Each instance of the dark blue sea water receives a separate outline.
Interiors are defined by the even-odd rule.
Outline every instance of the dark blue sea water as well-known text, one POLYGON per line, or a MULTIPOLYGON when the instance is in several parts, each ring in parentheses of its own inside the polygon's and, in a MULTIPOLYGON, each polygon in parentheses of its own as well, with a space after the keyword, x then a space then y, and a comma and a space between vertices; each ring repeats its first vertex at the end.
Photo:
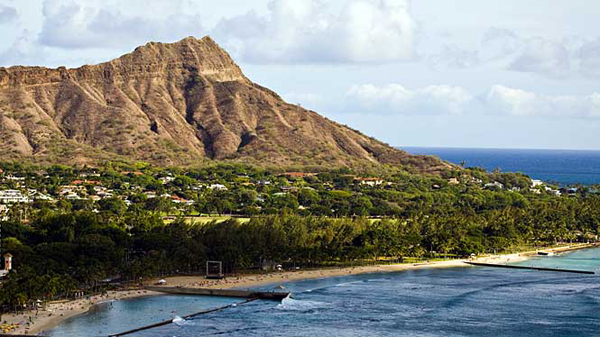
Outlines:
POLYGON ((489 171, 499 168, 504 172, 522 172, 535 179, 539 179, 547 182, 558 183, 562 185, 584 184, 585 185, 600 184, 600 151, 550 150, 504 149, 445 148, 401 147, 406 151, 415 154, 435 155, 445 160, 459 165, 464 161, 467 167, 482 167, 489 171))
MULTIPOLYGON (((293 293, 293 297, 282 302, 258 301, 132 335, 138 337, 174 336, 181 337, 204 336, 401 336, 598 336, 600 332, 600 276, 478 267, 459 267, 443 269, 425 269, 392 273, 373 274, 296 282, 285 284, 293 293)), ((113 306, 103 306, 95 312, 71 319, 53 332, 51 336, 96 336, 98 331, 116 331, 146 323, 148 313, 155 311, 158 303, 163 302, 162 308, 167 311, 175 304, 181 308, 177 313, 187 310, 194 313, 194 298, 186 297, 163 296, 159 297, 116 302, 113 306)), ((534 259, 522 263, 542 266, 567 267, 572 269, 597 270, 600 266, 600 249, 593 249, 567 253, 559 256, 534 259)), ((208 299, 215 307, 235 299, 208 299)), ((206 307, 209 302, 198 303, 198 309, 206 307)), ((166 312, 165 317, 174 315, 166 312)))

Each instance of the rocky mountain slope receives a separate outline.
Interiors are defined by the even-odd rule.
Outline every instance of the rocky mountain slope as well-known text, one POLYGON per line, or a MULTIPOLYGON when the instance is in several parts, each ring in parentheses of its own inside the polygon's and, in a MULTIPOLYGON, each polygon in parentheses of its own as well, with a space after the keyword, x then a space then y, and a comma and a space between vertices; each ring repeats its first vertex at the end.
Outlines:
POLYGON ((124 56, 106 63, 72 69, 61 68, 23 67, 0 68, 0 141, 1 159, 29 158, 35 161, 71 163, 84 163, 115 158, 146 161, 166 165, 185 165, 208 159, 231 160, 280 165, 322 165, 401 164, 418 167, 421 171, 436 170, 447 165, 436 159, 410 155, 298 106, 286 103, 275 93, 250 81, 227 53, 208 37, 198 39, 190 37, 172 44, 149 43, 124 56))

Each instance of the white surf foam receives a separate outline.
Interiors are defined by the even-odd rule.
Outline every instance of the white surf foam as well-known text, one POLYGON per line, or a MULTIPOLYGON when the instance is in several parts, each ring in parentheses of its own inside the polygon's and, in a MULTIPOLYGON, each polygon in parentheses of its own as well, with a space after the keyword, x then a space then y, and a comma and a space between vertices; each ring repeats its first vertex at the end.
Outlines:
POLYGON ((328 306, 328 303, 313 301, 301 300, 293 299, 289 294, 278 306, 277 304, 277 309, 283 310, 298 311, 307 311, 328 306))

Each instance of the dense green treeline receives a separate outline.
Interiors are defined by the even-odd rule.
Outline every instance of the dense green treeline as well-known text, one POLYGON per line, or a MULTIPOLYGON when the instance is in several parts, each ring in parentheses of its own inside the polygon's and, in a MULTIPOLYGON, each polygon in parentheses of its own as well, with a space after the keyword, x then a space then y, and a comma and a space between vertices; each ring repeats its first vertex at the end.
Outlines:
POLYGON ((123 216, 110 212, 96 213, 85 211, 62 213, 51 211, 44 212, 28 226, 15 222, 3 222, 3 250, 13 253, 17 271, 11 274, 0 290, 0 300, 6 306, 18 306, 40 298, 66 296, 78 289, 91 290, 100 285, 103 279, 118 277, 128 280, 160 275, 202 271, 205 260, 222 260, 228 273, 257 267, 266 261, 299 266, 316 266, 334 262, 347 262, 382 258, 429 257, 437 253, 464 256, 474 253, 502 251, 528 243, 543 245, 563 241, 587 240, 590 235, 597 235, 600 221, 600 200, 596 195, 582 199, 560 199, 547 203, 536 203, 522 208, 510 207, 479 212, 451 209, 412 215, 406 218, 393 218, 374 221, 366 218, 331 218, 289 215, 257 217, 243 223, 233 219, 219 223, 215 221, 202 225, 192 225, 181 218, 167 225, 157 216, 150 213, 139 215, 128 213, 123 216))

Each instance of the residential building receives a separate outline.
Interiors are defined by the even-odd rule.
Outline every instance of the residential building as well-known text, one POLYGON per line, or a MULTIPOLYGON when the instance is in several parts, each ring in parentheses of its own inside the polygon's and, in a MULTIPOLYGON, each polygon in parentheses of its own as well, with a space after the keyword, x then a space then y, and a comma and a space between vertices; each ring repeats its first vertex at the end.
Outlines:
POLYGON ((532 180, 531 187, 533 188, 541 186, 545 185, 544 184, 544 182, 540 180, 532 180))
POLYGON ((460 182, 457 178, 453 177, 453 178, 448 179, 448 183, 452 185, 456 185, 460 184, 460 182))
POLYGON ((29 197, 22 194, 22 192, 18 190, 3 190, 1 191, 0 192, 0 203, 29 203, 30 201, 29 197))
POLYGON ((357 177, 355 178, 354 179, 355 183, 357 183, 360 185, 365 185, 373 187, 376 186, 382 185, 384 182, 382 179, 378 178, 367 178, 357 177))
POLYGON ((0 221, 8 221, 9 219, 8 215, 9 211, 9 210, 8 206, 1 204, 0 205, 0 221))
POLYGON ((492 188, 503 189, 504 187, 504 185, 502 183, 495 181, 494 182, 485 184, 484 186, 485 188, 489 188, 494 189, 492 188))
POLYGON ((225 191, 229 189, 224 185, 220 184, 219 184, 213 184, 208 187, 212 190, 220 190, 225 191))

